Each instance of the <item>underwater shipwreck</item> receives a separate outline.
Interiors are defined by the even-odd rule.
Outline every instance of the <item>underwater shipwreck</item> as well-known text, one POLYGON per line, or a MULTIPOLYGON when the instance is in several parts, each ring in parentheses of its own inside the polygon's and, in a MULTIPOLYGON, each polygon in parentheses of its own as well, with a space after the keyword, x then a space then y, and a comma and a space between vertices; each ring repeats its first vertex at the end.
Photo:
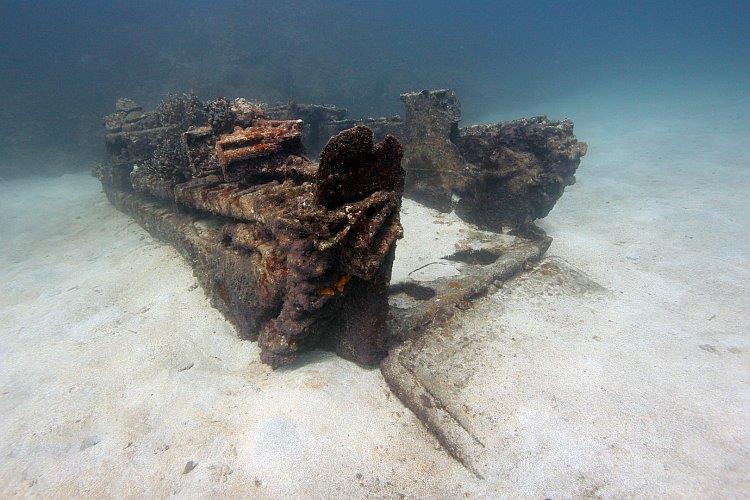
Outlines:
POLYGON ((205 104, 192 94, 171 95, 150 112, 129 99, 118 99, 114 113, 104 118, 107 161, 94 169, 110 202, 156 237, 172 244, 187 260, 213 303, 246 339, 258 340, 262 361, 274 367, 291 364, 302 349, 324 348, 365 366, 380 363, 393 346, 450 318, 454 310, 469 307, 472 301, 541 257, 551 241, 533 222, 550 211, 574 176, 587 145, 576 140, 572 122, 537 117, 490 125, 459 127, 460 105, 452 90, 436 90, 401 94, 406 117, 349 119, 345 109, 329 105, 295 104, 265 106, 241 98, 230 100, 223 97, 205 104), (449 257, 462 265, 461 276, 422 282, 389 284, 397 240, 403 235, 399 217, 402 195, 444 212, 453 210, 465 220, 497 235, 449 257), (389 306, 389 298, 400 295, 409 305, 389 306), (311 161, 306 151, 319 152, 319 162, 311 161))
POLYGON ((241 337, 259 342, 261 361, 275 368, 294 363, 301 351, 322 347, 363 366, 378 366, 395 395, 433 432, 447 451, 480 478, 484 447, 452 406, 450 392, 435 381, 435 372, 462 342, 450 343, 455 317, 511 278, 531 268, 542 258, 552 241, 533 221, 547 215, 574 177, 587 145, 574 137, 572 121, 536 117, 495 124, 460 127, 460 103, 450 89, 401 94, 405 117, 348 119, 346 110, 332 105, 295 104, 266 106, 240 98, 202 102, 192 94, 171 95, 148 113, 132 100, 118 99, 114 113, 105 117, 107 161, 93 170, 110 202, 157 238, 172 244, 191 266, 212 304, 233 324, 241 337), (454 262, 460 274, 390 282, 396 247, 403 234, 399 213, 404 196, 437 210, 454 213, 477 228, 477 235, 443 259, 454 262), (320 158, 312 162, 308 151, 320 158))

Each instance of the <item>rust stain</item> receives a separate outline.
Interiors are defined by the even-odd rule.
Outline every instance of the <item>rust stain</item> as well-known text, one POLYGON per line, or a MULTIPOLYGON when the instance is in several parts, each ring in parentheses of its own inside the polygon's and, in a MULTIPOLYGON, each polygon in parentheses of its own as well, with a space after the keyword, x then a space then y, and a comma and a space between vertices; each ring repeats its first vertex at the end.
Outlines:
POLYGON ((271 252, 266 258, 264 262, 265 266, 265 270, 267 274, 278 279, 281 278, 281 279, 285 278, 288 274, 289 270, 284 264, 284 262, 271 252))
POLYGON ((280 151, 282 142, 300 138, 302 124, 301 120, 257 120, 253 126, 245 128, 237 127, 231 132, 220 136, 215 145, 216 155, 224 169, 231 163, 242 161, 261 156, 267 156, 280 151))
POLYGON ((318 291, 318 295, 326 297, 330 297, 334 296, 343 292, 347 284, 351 280, 351 275, 343 275, 335 282, 333 286, 325 287, 318 291))
POLYGON ((350 281, 351 277, 350 275, 344 275, 337 281, 335 285, 336 289, 339 293, 343 292, 344 289, 347 283, 350 281))

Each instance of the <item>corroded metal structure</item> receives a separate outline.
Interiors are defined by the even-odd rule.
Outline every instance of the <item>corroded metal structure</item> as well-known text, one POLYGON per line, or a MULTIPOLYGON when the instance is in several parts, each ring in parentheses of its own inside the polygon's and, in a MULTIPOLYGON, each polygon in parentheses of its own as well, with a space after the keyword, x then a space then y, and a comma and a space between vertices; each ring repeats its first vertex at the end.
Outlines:
POLYGON ((405 195, 441 211, 455 210, 462 218, 483 228, 498 231, 525 230, 535 220, 546 216, 563 193, 565 187, 575 183, 575 173, 588 147, 573 135, 573 123, 569 120, 555 121, 542 116, 495 124, 459 127, 461 116, 460 104, 453 90, 442 89, 403 93, 400 98, 405 108, 405 117, 346 119, 346 110, 333 106, 291 104, 271 109, 274 116, 304 120, 312 138, 311 147, 316 151, 332 135, 357 124, 368 125, 378 138, 390 134, 398 138, 404 147, 405 195))
POLYGON ((393 343, 427 329, 439 318, 483 295, 491 284, 517 272, 543 255, 550 241, 532 222, 548 213, 573 178, 587 145, 574 138, 572 122, 537 117, 490 125, 459 127, 460 105, 452 90, 402 93, 406 117, 348 119, 346 110, 335 106, 295 104, 265 107, 243 99, 218 99, 205 104, 190 94, 171 96, 149 113, 129 99, 118 99, 115 113, 105 118, 105 142, 110 160, 95 171, 112 203, 135 218, 152 233, 174 244, 194 267, 196 275, 215 305, 236 325, 241 335, 259 341, 263 361, 277 367, 289 363, 306 347, 324 346, 365 365, 378 362, 393 343), (403 302, 418 289, 407 282, 388 288, 396 241, 402 233, 399 217, 402 193, 441 211, 455 210, 458 215, 484 229, 516 235, 517 241, 500 252, 507 257, 501 264, 478 262, 463 262, 462 279, 428 284, 432 295, 419 298, 408 309, 388 308, 388 297, 403 302), (319 164, 306 157, 305 145, 321 151, 319 164))
POLYGON ((555 121, 542 116, 489 125, 481 125, 459 128, 460 106, 454 93, 450 89, 402 94, 401 99, 406 106, 405 143, 406 195, 445 211, 454 210, 463 218, 482 227, 498 231, 528 228, 536 219, 545 217, 562 195, 565 187, 575 183, 575 173, 588 147, 573 135, 573 123, 569 120, 555 121))
POLYGON ((143 113, 133 101, 119 100, 116 113, 106 118, 108 162, 95 170, 111 203, 132 216, 151 233, 173 244, 194 268, 195 274, 216 307, 235 325, 242 336, 258 340, 263 361, 275 367, 291 363, 302 349, 323 346, 361 364, 376 364, 387 352, 388 287, 396 242, 402 233, 399 217, 404 175, 401 167, 402 147, 392 136, 375 145, 372 132, 363 125, 341 132, 324 146, 319 166, 304 155, 301 120, 269 119, 259 108, 244 100, 229 101, 222 99, 201 106, 193 96, 185 95, 168 98, 155 112, 143 113), (134 110, 138 112, 137 120, 128 118, 134 110))
POLYGON ((169 98, 149 113, 129 99, 118 100, 115 113, 105 118, 108 162, 94 170, 111 202, 156 236, 173 244, 185 256, 214 305, 234 324, 242 337, 258 340, 262 361, 276 367, 292 363, 302 349, 324 347, 360 364, 378 364, 390 388, 437 437, 446 450, 478 477, 482 477, 482 444, 447 398, 453 388, 435 377, 465 345, 454 327, 462 311, 521 272, 532 269, 552 242, 532 221, 545 216, 570 184, 587 146, 574 137, 572 122, 537 117, 496 124, 460 128, 460 104, 451 90, 404 93, 405 117, 347 119, 345 110, 334 106, 291 104, 266 108, 243 99, 219 99, 205 104, 188 94, 169 98), (443 211, 453 211, 479 228, 456 246, 457 252, 417 268, 394 284, 390 282, 396 242, 402 235, 399 213, 403 194, 443 211), (447 275, 413 274, 440 263, 450 262, 458 273, 447 275), (309 161, 304 145, 320 152, 320 163, 309 161))

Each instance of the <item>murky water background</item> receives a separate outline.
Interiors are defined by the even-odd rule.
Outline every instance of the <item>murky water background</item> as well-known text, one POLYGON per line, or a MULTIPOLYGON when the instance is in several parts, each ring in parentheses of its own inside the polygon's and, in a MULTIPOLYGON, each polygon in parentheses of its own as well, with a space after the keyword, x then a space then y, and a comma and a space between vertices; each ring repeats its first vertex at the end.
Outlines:
POLYGON ((178 1, 154 3, 142 1, 3 1, 0 10, 0 177, 23 173, 68 171, 100 156, 100 117, 109 112, 117 96, 130 96, 149 108, 172 90, 193 90, 204 100, 218 95, 243 96, 270 102, 329 102, 350 108, 350 116, 380 116, 402 112, 397 96, 405 90, 452 87, 461 99, 465 122, 484 120, 489 113, 511 116, 541 103, 551 103, 605 91, 615 103, 622 97, 620 87, 652 93, 657 89, 667 101, 675 90, 687 89, 691 99, 702 95, 704 86, 722 85, 738 92, 747 88, 750 56, 746 35, 750 20, 746 1, 680 1, 478 2, 416 1, 351 2, 329 1, 282 2, 178 1))

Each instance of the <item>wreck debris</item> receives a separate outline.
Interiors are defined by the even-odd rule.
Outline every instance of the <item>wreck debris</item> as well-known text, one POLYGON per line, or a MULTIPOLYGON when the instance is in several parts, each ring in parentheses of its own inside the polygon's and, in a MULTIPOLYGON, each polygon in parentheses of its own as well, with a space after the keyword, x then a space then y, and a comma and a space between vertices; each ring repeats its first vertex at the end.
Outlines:
MULTIPOLYGON (((292 104, 267 108, 244 99, 217 99, 204 105, 190 93, 171 96, 153 112, 146 112, 132 100, 119 100, 114 113, 105 118, 105 142, 111 161, 95 169, 111 201, 152 231, 176 245, 193 264, 202 283, 215 303, 246 337, 258 338, 264 361, 275 366, 290 363, 301 349, 321 344, 362 363, 375 362, 386 353, 387 288, 396 240, 402 235, 399 212, 402 193, 441 210, 454 210, 463 218, 491 231, 510 231, 529 241, 545 241, 532 222, 548 213, 570 183, 587 146, 575 139, 572 122, 537 117, 496 124, 459 128, 460 104, 452 90, 408 92, 400 96, 406 110, 405 121, 397 117, 346 119, 346 110, 335 106, 292 104), (305 156, 305 138, 321 150, 319 165, 305 156)), ((487 254, 454 255, 483 264, 487 254)), ((442 306, 452 302, 443 293, 442 306)), ((466 290, 478 288, 467 281, 466 290)))
POLYGON ((522 236, 487 233, 483 233, 477 248, 460 250, 442 258, 456 263, 461 273, 457 276, 447 276, 431 278, 426 281, 410 277, 406 280, 391 285, 390 294, 392 299, 400 294, 417 300, 410 300, 406 306, 393 307, 389 321, 393 340, 400 341, 412 337, 419 337, 427 330, 439 328, 448 323, 457 310, 467 309, 472 302, 490 293, 492 287, 503 283, 543 257, 553 240, 538 228, 522 236))
POLYGON ((166 177, 158 171, 146 165, 136 165, 131 172, 129 176, 132 190, 138 193, 164 200, 170 200, 174 198, 174 188, 176 183, 173 177, 166 177))
POLYGON ((131 177, 132 165, 115 164, 109 163, 95 165, 92 170, 92 175, 98 179, 103 185, 110 186, 116 189, 124 191, 132 191, 131 177))
MULTIPOLYGON (((388 357, 381 364, 381 371, 386 382, 393 392, 425 425, 436 437, 445 450, 477 477, 485 476, 496 459, 496 446, 502 442, 486 434, 493 426, 477 425, 477 411, 473 403, 479 400, 477 394, 492 399, 493 394, 486 391, 474 376, 478 366, 485 368, 496 362, 503 366, 508 363, 502 348, 514 338, 512 322, 501 336, 480 334, 476 329, 459 327, 467 318, 462 311, 467 305, 460 296, 451 298, 443 296, 441 301, 454 301, 458 308, 448 309, 449 315, 429 310, 430 297, 412 300, 411 309, 398 309, 404 320, 394 327, 413 325, 417 327, 404 342, 390 350, 388 357), (426 315, 436 318, 423 327, 420 321, 426 315), (413 310, 412 317, 406 315, 413 310)), ((498 277, 496 285, 489 284, 489 289, 502 288, 492 302, 510 303, 509 310, 520 308, 532 316, 545 312, 546 296, 562 295, 572 307, 590 306, 590 299, 606 293, 606 289, 559 258, 546 257, 527 270, 525 258, 536 261, 542 256, 545 247, 533 248, 544 241, 526 242, 518 238, 509 245, 501 245, 495 250, 482 245, 480 249, 500 254, 494 264, 485 265, 482 275, 498 277), (511 269, 523 263, 524 276, 512 276, 520 271, 511 269)), ((446 288, 428 283, 407 289, 408 293, 426 295, 425 290, 439 296, 446 288)), ((403 297, 406 283, 392 285, 391 300, 403 297)), ((499 410, 501 403, 489 409, 499 410)), ((469 270, 465 273, 477 275, 475 271, 469 270)), ((571 314, 566 307, 564 315, 571 314)), ((497 311, 499 317, 504 311, 497 311)))
POLYGON ((138 122, 132 124, 124 124, 124 116, 120 118, 112 118, 110 114, 109 120, 118 120, 117 131, 112 132, 105 134, 104 139, 106 150, 110 157, 110 161, 118 163, 127 163, 132 161, 143 160, 147 159, 154 151, 157 145, 171 133, 170 127, 137 128, 138 122), (126 125, 130 126, 125 130, 126 125))
POLYGON ((400 138, 403 122, 399 116, 371 118, 347 119, 348 112, 346 109, 330 105, 302 104, 292 102, 287 104, 270 107, 264 111, 268 117, 287 120, 296 119, 302 120, 304 124, 303 133, 303 141, 309 151, 315 154, 321 151, 330 138, 343 131, 359 125, 366 126, 373 131, 374 140, 379 141, 390 135, 400 138))
POLYGON ((462 159, 457 147, 452 141, 458 131, 458 123, 460 119, 460 108, 458 100, 451 90, 438 90, 408 93, 404 93, 400 97, 405 106, 406 116, 403 139, 405 148, 404 165, 406 172, 406 190, 411 198, 443 211, 450 211, 455 197, 458 193, 465 192, 472 176, 470 166, 462 159))
POLYGON ((158 119, 162 126, 174 127, 182 131, 205 122, 207 118, 205 110, 207 106, 202 103, 198 97, 191 93, 184 93, 180 94, 169 94, 165 100, 158 104, 153 113, 158 119))
POLYGON ((138 162, 134 167, 130 175, 132 186, 135 191, 162 199, 169 200, 173 198, 173 189, 175 184, 191 177, 187 168, 187 160, 180 137, 176 133, 166 134, 156 146, 153 153, 148 159, 138 162))
POLYGON ((219 161, 216 157, 214 147, 215 138, 213 130, 210 126, 201 126, 192 128, 183 133, 181 138, 184 150, 188 160, 188 167, 192 177, 203 177, 211 175, 217 175, 220 169, 219 161))
POLYGON ((267 108, 264 112, 270 118, 280 120, 302 120, 304 127, 302 134, 302 139, 304 143, 312 152, 316 153, 320 151, 330 137, 343 130, 342 128, 331 135, 324 125, 335 120, 340 120, 346 117, 347 113, 346 109, 331 105, 301 104, 291 102, 286 104, 267 108))
POLYGON ((498 234, 484 238, 475 252, 482 255, 481 262, 477 262, 467 250, 443 258, 459 262, 460 275, 417 282, 411 279, 393 284, 390 289, 391 313, 389 325, 394 343, 387 357, 380 363, 380 369, 386 382, 395 395, 413 412, 436 437, 445 450, 478 478, 482 477, 483 469, 474 452, 483 448, 472 432, 471 426, 459 419, 442 393, 435 391, 435 377, 454 372, 444 367, 451 366, 450 354, 467 356, 461 349, 467 343, 460 343, 462 329, 455 328, 462 311, 470 308, 473 302, 488 294, 541 259, 552 240, 541 231, 527 238, 498 234), (434 363, 437 357, 443 364, 434 363))
MULTIPOLYGON (((129 214, 154 235, 171 242, 187 258, 214 305, 234 323, 242 336, 258 340, 263 361, 275 367, 293 362, 300 350, 321 345, 359 363, 374 364, 385 356, 388 343, 388 286, 396 241, 402 233, 399 217, 403 179, 400 144, 392 136, 375 145, 371 131, 362 126, 343 132, 329 141, 320 168, 304 156, 301 120, 272 120, 256 105, 244 100, 220 100, 198 107, 192 98, 183 97, 167 100, 147 119, 159 126, 138 130, 149 142, 150 148, 133 148, 133 131, 114 132, 123 147, 108 149, 111 160, 94 171, 113 205, 129 214)), ((124 100, 119 114, 134 105, 124 100)))
POLYGON ((252 125, 256 120, 260 119, 269 118, 261 105, 248 100, 244 98, 235 98, 230 105, 230 112, 234 115, 235 124, 242 127, 247 127, 252 125))
POLYGON ((250 177, 255 178, 262 176, 266 170, 273 169, 280 164, 290 155, 304 155, 304 149, 301 139, 302 120, 256 120, 252 126, 245 128, 235 127, 233 131, 219 136, 215 143, 215 152, 220 165, 223 178, 227 181, 234 181, 250 177))
POLYGON ((374 140, 379 141, 390 135, 398 138, 402 136, 403 128, 403 122, 399 116, 392 116, 390 117, 384 117, 334 120, 323 123, 320 127, 320 138, 324 141, 342 131, 360 125, 372 129, 374 140))
POLYGON ((114 113, 104 118, 106 133, 104 137, 105 147, 112 163, 129 163, 150 159, 161 142, 178 139, 181 133, 205 121, 206 117, 203 104, 191 93, 169 95, 153 112, 142 113, 142 107, 130 99, 118 99, 114 113))
POLYGON ((442 211, 455 210, 462 218, 486 229, 497 230, 525 230, 536 219, 546 216, 563 193, 565 187, 575 182, 574 174, 587 148, 585 143, 576 140, 571 120, 555 121, 542 116, 503 123, 460 128, 460 104, 453 90, 442 89, 403 93, 401 97, 406 113, 403 122, 399 117, 354 119, 343 119, 347 111, 330 106, 292 104, 269 109, 270 114, 277 118, 301 119, 316 131, 311 149, 317 151, 327 139, 343 130, 361 124, 372 128, 376 140, 390 134, 398 138, 403 146, 403 165, 406 172, 404 195, 442 211))
POLYGON ((406 171, 406 195, 443 211, 454 209, 461 217, 482 227, 498 230, 527 227, 536 219, 546 216, 563 193, 565 187, 574 183, 574 175, 587 146, 575 139, 571 120, 555 121, 542 117, 529 118, 505 123, 459 128, 460 106, 451 90, 436 90, 403 94, 401 98, 406 108, 404 143, 404 167, 406 171))
POLYGON ((135 102, 131 99, 125 98, 119 98, 116 102, 115 109, 117 113, 129 113, 133 111, 142 111, 142 107, 135 102))
POLYGON ((400 192, 403 190, 403 172, 401 168, 402 149, 398 141, 392 135, 373 147, 373 132, 365 126, 356 126, 339 134, 331 139, 321 153, 319 170, 318 197, 321 203, 327 206, 333 206, 349 201, 360 199, 376 191, 384 190, 400 192))
POLYGON ((506 224, 516 227, 527 227, 536 219, 546 217, 562 194, 565 187, 575 183, 575 173, 581 158, 586 154, 587 144, 578 141, 573 133, 573 124, 571 120, 555 121, 542 116, 491 125, 479 125, 460 129, 454 141, 466 162, 476 167, 476 174, 456 208, 459 215, 467 220, 492 227, 499 227, 506 224))
POLYGON ((311 126, 315 126, 328 121, 340 120, 347 116, 348 110, 333 105, 319 104, 300 104, 295 102, 291 102, 286 104, 268 107, 263 112, 270 118, 283 120, 300 119, 311 126))
POLYGON ((228 99, 224 97, 221 97, 208 103, 205 108, 206 114, 206 121, 213 131, 214 133, 219 134, 231 130, 235 121, 235 115, 231 105, 228 99))

